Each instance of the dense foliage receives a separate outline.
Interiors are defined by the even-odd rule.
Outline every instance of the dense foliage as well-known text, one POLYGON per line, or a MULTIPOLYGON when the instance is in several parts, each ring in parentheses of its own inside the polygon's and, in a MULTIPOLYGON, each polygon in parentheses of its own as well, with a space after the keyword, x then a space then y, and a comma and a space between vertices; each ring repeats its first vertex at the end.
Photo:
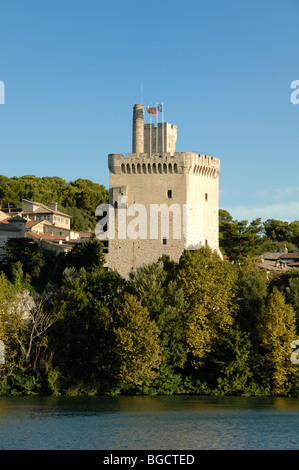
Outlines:
POLYGON ((227 211, 219 209, 219 242, 222 253, 228 256, 232 260, 238 260, 244 257, 261 254, 268 251, 283 251, 285 247, 290 251, 299 247, 299 221, 294 221, 290 223, 283 221, 273 219, 269 219, 263 222, 260 218, 254 220, 250 222, 246 220, 233 220, 232 216, 227 211))
POLYGON ((0 366, 0 393, 5 395, 32 394, 76 395, 81 394, 172 394, 177 393, 253 395, 278 395, 299 396, 299 366, 291 362, 292 344, 299 330, 298 314, 299 310, 298 297, 299 273, 295 271, 270 277, 254 263, 254 258, 247 258, 240 264, 223 261, 207 247, 183 253, 178 264, 165 257, 149 265, 140 267, 131 273, 129 281, 122 279, 116 272, 105 268, 101 244, 94 236, 67 253, 58 257, 45 252, 28 251, 25 244, 26 257, 19 248, 20 240, 11 239, 0 277, 0 339, 5 343, 6 363, 0 366))
MULTIPOLYGON (((299 243, 299 222, 288 223, 270 219, 262 223, 260 218, 251 222, 234 220, 227 211, 219 210, 220 249, 229 258, 224 260, 207 247, 184 252, 177 263, 165 257, 151 264, 139 267, 125 280, 116 272, 106 268, 101 242, 94 236, 78 245, 69 253, 56 255, 24 239, 10 239, 6 245, 6 254, 0 265, 0 339, 5 345, 5 364, 0 365, 0 395, 40 394, 67 395, 90 394, 168 394, 189 393, 217 395, 275 395, 299 396, 299 366, 290 359, 294 349, 290 345, 299 336, 299 270, 268 273, 257 265, 255 256, 267 251, 295 250, 299 243)), ((96 222, 94 215, 96 206, 108 200, 108 191, 103 187, 85 179, 67 183, 60 178, 38 178, 31 176, 8 178, 0 175, 0 202, 4 207, 9 204, 19 207, 23 198, 47 204, 57 200, 60 209, 73 215, 73 229, 93 229, 96 222)))
POLYGON ((96 207, 100 204, 107 203, 108 199, 108 192, 103 185, 100 185, 86 179, 78 179, 74 181, 68 182, 59 177, 38 177, 30 175, 9 178, 0 174, 0 205, 3 207, 13 207, 20 208, 22 204, 22 198, 48 205, 51 202, 57 202, 59 210, 72 216, 71 223, 71 228, 75 230, 83 230, 94 229, 96 222, 95 213, 96 207))

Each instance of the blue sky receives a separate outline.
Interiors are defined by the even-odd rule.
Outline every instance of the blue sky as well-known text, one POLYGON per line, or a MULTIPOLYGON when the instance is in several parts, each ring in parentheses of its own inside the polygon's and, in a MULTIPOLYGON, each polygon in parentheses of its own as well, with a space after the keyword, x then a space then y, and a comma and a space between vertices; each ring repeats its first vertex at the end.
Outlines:
POLYGON ((165 120, 178 126, 177 151, 201 152, 221 158, 220 193, 220 208, 228 210, 235 219, 275 218, 288 221, 299 220, 299 179, 295 176, 299 166, 299 106, 291 103, 291 82, 299 79, 299 0, 153 0, 149 2, 133 0, 0 0, 0 80, 5 84, 5 104, 0 105, 0 173, 10 177, 31 174, 38 176, 59 176, 68 181, 83 177, 109 187, 108 153, 130 153, 132 149, 132 106, 141 101, 141 84, 144 105, 163 101, 165 106, 165 120))

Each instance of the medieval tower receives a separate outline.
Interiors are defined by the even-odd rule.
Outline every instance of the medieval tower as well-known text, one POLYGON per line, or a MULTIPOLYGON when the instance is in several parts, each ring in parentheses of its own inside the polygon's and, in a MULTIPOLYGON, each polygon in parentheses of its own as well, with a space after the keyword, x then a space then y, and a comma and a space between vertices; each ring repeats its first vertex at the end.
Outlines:
POLYGON ((109 247, 107 257, 107 265, 125 277, 136 267, 153 262, 163 255, 168 255, 173 261, 178 261, 184 250, 197 248, 206 245, 219 252, 218 225, 218 184, 220 168, 220 159, 201 154, 185 152, 176 152, 177 127, 166 122, 151 124, 144 124, 144 105, 135 104, 133 112, 132 154, 109 154, 108 161, 110 174, 109 191, 109 203, 113 211, 113 217, 108 219, 114 224, 112 234, 109 239, 109 247))

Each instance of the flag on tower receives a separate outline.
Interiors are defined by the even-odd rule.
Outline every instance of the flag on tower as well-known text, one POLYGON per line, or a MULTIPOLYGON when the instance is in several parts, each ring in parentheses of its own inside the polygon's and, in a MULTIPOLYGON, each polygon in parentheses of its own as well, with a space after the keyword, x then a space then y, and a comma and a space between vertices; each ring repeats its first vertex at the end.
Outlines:
POLYGON ((146 108, 148 113, 155 115, 157 115, 157 108, 155 107, 149 107, 149 106, 146 108))

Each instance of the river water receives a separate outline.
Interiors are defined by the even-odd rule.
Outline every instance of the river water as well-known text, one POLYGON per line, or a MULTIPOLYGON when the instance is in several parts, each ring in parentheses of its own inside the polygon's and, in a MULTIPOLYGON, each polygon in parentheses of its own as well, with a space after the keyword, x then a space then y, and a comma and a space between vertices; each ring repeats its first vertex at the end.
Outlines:
POLYGON ((212 397, 184 396, 133 397, 125 396, 101 397, 0 397, 0 450, 145 450, 149 449, 166 450, 170 449, 217 450, 297 450, 299 430, 299 399, 282 398, 212 397))

